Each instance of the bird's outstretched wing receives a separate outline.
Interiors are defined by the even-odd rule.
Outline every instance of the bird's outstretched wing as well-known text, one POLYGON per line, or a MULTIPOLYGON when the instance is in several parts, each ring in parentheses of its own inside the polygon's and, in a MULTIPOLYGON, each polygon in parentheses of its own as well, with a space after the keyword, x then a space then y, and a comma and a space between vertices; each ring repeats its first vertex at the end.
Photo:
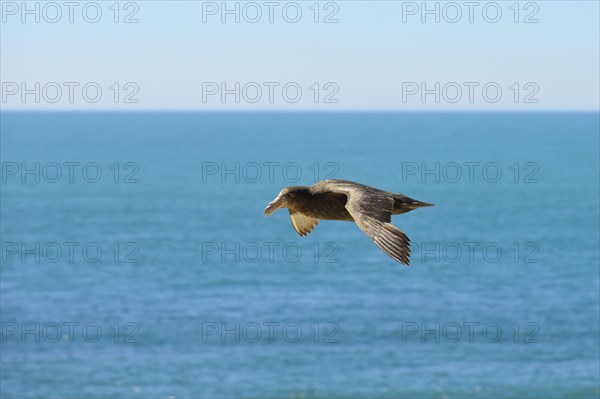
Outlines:
POLYGON ((292 224, 297 233, 304 236, 310 233, 319 222, 319 220, 314 218, 309 217, 299 212, 290 209, 289 211, 292 224))
POLYGON ((338 180, 322 181, 313 187, 315 192, 330 191, 347 194, 346 208, 359 227, 378 247, 395 260, 405 265, 410 263, 410 255, 409 238, 401 231, 390 223, 392 212, 394 208, 394 198, 392 194, 367 186, 348 181, 338 180))

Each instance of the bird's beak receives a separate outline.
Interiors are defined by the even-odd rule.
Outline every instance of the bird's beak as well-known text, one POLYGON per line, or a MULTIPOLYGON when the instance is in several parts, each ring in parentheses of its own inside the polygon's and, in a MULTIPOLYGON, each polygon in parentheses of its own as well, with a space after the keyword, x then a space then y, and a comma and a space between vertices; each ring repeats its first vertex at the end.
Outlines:
POLYGON ((264 210, 264 216, 268 216, 281 207, 282 203, 281 198, 278 196, 277 198, 270 202, 264 210))

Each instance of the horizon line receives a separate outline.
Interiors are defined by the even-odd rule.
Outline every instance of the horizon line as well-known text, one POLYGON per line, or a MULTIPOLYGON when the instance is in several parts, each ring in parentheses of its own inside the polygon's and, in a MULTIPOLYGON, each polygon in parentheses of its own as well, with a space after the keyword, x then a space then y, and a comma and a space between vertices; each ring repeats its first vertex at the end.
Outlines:
POLYGON ((329 110, 317 109, 206 109, 166 108, 154 108, 134 109, 126 110, 113 108, 77 109, 21 109, 17 108, 7 109, 0 108, 0 113, 110 113, 150 113, 154 112, 159 113, 524 113, 600 113, 600 108, 596 109, 534 109, 530 110, 516 109, 500 109, 496 110, 484 109, 365 109, 361 108, 353 109, 333 109, 329 110))

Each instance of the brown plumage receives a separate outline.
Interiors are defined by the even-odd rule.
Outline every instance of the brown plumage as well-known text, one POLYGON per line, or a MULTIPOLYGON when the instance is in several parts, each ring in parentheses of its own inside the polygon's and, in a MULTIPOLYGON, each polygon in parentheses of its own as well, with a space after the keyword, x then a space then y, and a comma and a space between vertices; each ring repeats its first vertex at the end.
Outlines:
POLYGON ((265 215, 269 215, 279 208, 288 208, 293 227, 302 236, 308 235, 321 220, 338 220, 355 222, 358 226, 378 247, 395 260, 408 266, 410 256, 409 239, 404 233, 391 224, 391 216, 408 212, 417 208, 432 205, 408 197, 401 194, 392 193, 350 181, 342 180, 323 180, 311 186, 294 186, 283 189, 279 194, 264 210, 265 215))

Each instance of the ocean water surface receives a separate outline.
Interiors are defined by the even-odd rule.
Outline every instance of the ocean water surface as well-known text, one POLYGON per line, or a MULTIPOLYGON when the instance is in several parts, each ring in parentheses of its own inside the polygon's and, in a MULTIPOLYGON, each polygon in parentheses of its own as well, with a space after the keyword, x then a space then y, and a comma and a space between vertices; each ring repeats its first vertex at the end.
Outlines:
POLYGON ((2 160, 0 299, 0 393, 3 398, 228 398, 232 397, 439 398, 546 398, 557 397, 590 398, 599 396, 599 286, 599 115, 595 113, 73 113, 1 113, 0 155, 2 160), (435 204, 392 219, 410 238, 413 249, 411 267, 400 266, 382 252, 352 223, 323 221, 305 238, 295 232, 284 209, 265 219, 263 209, 284 186, 308 185, 325 178, 349 179, 435 204))

